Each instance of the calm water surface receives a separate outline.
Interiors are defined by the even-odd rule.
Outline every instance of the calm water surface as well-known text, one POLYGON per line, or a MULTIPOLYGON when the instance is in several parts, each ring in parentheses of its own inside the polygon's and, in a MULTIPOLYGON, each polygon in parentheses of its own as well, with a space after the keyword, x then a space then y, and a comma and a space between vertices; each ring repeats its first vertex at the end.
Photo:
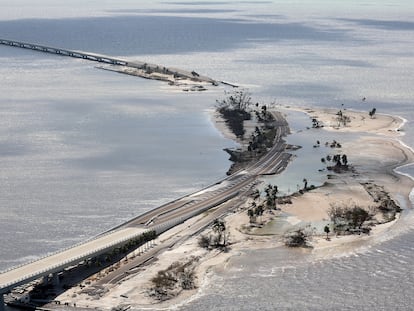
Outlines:
MULTIPOLYGON (((224 90, 220 88, 199 94, 183 94, 163 84, 97 70, 92 63, 0 46, 0 117, 0 210, 1 232, 0 270, 38 257, 88 238, 156 206, 222 178, 230 163, 222 149, 236 145, 221 135, 210 121, 210 111, 224 90)), ((20 1, 14 4, 0 0, 0 37, 107 54, 195 70, 220 80, 235 82, 250 89, 256 100, 290 105, 351 108, 397 114, 407 119, 403 141, 414 147, 414 113, 412 108, 414 77, 414 8, 411 1, 327 1, 195 2, 191 1, 161 2, 125 0, 110 4, 99 1, 72 1, 68 3, 45 1, 20 1)), ((394 231, 378 240, 375 245, 344 257, 320 261, 310 256, 280 249, 247 252, 232 260, 225 272, 211 275, 209 284, 202 288, 200 295, 181 309, 190 310, 333 310, 412 310, 414 235, 412 214, 408 209, 394 231)), ((303 179, 295 181, 298 171, 292 170, 287 173, 293 187, 303 179)), ((310 179, 315 183, 322 181, 324 177, 316 172, 310 179)), ((399 169, 404 173, 414 175, 413 165, 399 169)), ((302 158, 300 167, 309 167, 302 158)))

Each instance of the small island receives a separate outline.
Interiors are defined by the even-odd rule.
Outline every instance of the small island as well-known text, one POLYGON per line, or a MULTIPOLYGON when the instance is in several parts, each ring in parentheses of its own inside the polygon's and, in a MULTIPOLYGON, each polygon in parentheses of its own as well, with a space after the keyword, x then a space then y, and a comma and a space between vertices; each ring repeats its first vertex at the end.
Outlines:
MULTIPOLYGON (((409 195, 414 183, 410 178, 396 173, 394 169, 414 160, 413 152, 398 140, 402 133, 403 119, 370 111, 363 112, 347 110, 303 108, 299 110, 309 116, 309 130, 315 131, 314 148, 325 148, 327 155, 320 161, 326 168, 326 180, 322 185, 312 186, 305 177, 300 181, 301 187, 289 195, 279 193, 278 185, 266 184, 258 179, 256 185, 228 201, 171 229, 157 237, 154 244, 166 242, 177 236, 185 236, 195 223, 200 222, 213 213, 217 216, 213 222, 206 222, 204 229, 188 238, 180 240, 152 260, 132 271, 118 282, 107 284, 100 282, 112 267, 105 269, 69 289, 55 299, 61 303, 86 308, 97 308, 103 310, 123 310, 128 307, 145 308, 157 306, 161 308, 184 303, 199 291, 211 273, 218 273, 233 256, 239 256, 244 250, 279 247, 299 247, 299 255, 304 252, 318 258, 328 258, 347 253, 362 245, 367 245, 388 234, 409 202, 409 195), (335 135, 344 132, 356 134, 353 140, 341 143, 335 135), (321 130, 333 137, 328 141, 321 141, 318 134, 321 130)), ((235 162, 229 174, 242 171, 244 167, 265 155, 278 125, 272 116, 279 113, 273 105, 252 104, 251 98, 242 91, 238 91, 219 101, 214 117, 217 126, 226 136, 236 140, 242 146, 236 151, 227 151, 235 162), (233 106, 242 98, 243 103, 248 102, 244 108, 233 106), (230 110, 236 107, 236 111, 223 111, 223 106, 230 110)), ((120 267, 141 254, 135 251, 125 256, 119 263, 120 267)), ((290 146, 281 139, 276 141, 286 153, 301 146, 290 146)), ((294 109, 289 106, 282 109, 294 109)))

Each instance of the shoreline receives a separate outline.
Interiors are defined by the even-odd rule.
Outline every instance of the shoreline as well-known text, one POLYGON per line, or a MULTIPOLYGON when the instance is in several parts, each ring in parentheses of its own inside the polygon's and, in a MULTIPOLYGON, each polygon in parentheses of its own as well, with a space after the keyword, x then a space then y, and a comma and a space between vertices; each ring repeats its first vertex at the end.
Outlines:
MULTIPOLYGON (((244 225, 249 223, 246 211, 251 202, 247 201, 240 205, 235 212, 226 214, 224 218, 229 227, 231 243, 229 252, 225 253, 215 250, 203 250, 198 245, 198 235, 194 236, 159 256, 158 260, 146 267, 142 267, 143 271, 131 277, 113 288, 106 294, 98 300, 90 299, 86 296, 80 295, 75 295, 78 307, 101 308, 123 304, 126 300, 118 297, 128 297, 129 304, 134 308, 165 309, 187 303, 197 298, 208 284, 210 275, 216 273, 231 261, 231 257, 242 255, 247 250, 279 247, 283 245, 281 235, 261 235, 247 234, 240 229, 244 225), (197 288, 182 292, 176 296, 164 302, 158 302, 148 296, 146 290, 149 286, 149 281, 156 273, 176 260, 180 261, 187 260, 190 255, 202 258, 195 269, 197 288)), ((351 131, 367 133, 369 137, 357 138, 369 146, 370 154, 369 161, 375 162, 365 167, 367 161, 366 156, 359 154, 357 165, 363 175, 362 179, 373 180, 387 185, 387 191, 394 196, 400 196, 404 198, 405 204, 409 208, 409 198, 414 186, 414 180, 395 171, 400 167, 413 163, 414 157, 412 149, 405 146, 398 138, 402 134, 399 130, 403 125, 403 119, 399 118, 399 125, 394 131, 390 131, 390 127, 377 129, 376 126, 365 128, 360 124, 352 129, 345 127, 342 131, 351 131), (381 163, 381 153, 373 157, 373 152, 382 148, 385 140, 392 149, 387 156, 393 156, 384 167, 374 169, 371 167, 381 163), (396 185, 396 180, 403 184, 396 185)), ((352 235, 333 237, 328 242, 321 234, 313 239, 313 248, 307 251, 311 253, 314 259, 327 259, 345 255, 367 245, 387 234, 400 221, 398 216, 395 220, 374 227, 371 235, 356 236, 352 235)), ((292 206, 282 207, 283 211, 288 212, 295 217, 306 221, 311 219, 306 217, 326 214, 327 204, 312 211, 304 209, 304 205, 308 206, 315 199, 319 206, 322 199, 334 201, 348 197, 353 194, 365 203, 370 202, 363 190, 350 180, 345 179, 352 192, 346 189, 341 192, 336 182, 340 183, 345 180, 327 180, 334 185, 325 185, 294 198, 292 206)), ((321 119, 327 122, 332 115, 332 109, 328 112, 321 110, 307 108, 299 111, 306 113, 311 117, 311 113, 317 113, 321 119)), ((343 149, 348 153, 352 163, 359 150, 351 145, 344 145, 343 149)), ((63 301, 73 301, 75 293, 68 291, 56 299, 63 301)), ((382 121, 374 120, 376 125, 384 123, 382 115, 376 115, 382 121)), ((387 116, 392 119, 391 125, 399 117, 387 116)), ((179 226, 184 227, 189 225, 193 219, 179 226)), ((322 130, 341 131, 340 129, 331 129, 327 127, 322 130)), ((364 112, 352 112, 360 117, 364 112)), ((275 215, 268 215, 269 221, 275 215)), ((352 175, 345 177, 353 179, 352 175)), ((230 135, 222 132, 223 136, 230 135)), ((209 232, 208 228, 202 232, 209 232)), ((180 231, 178 228, 172 231, 180 231)))

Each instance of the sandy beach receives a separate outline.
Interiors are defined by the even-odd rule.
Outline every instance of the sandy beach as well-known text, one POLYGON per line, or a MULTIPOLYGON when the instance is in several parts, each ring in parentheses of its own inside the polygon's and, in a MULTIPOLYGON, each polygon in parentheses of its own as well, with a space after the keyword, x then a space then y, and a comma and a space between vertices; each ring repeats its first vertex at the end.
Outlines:
MULTIPOLYGON (((371 119, 367 112, 345 111, 351 121, 345 126, 338 126, 336 110, 330 109, 314 109, 304 108, 300 110, 318 120, 323 126, 319 131, 330 131, 334 140, 336 132, 364 133, 354 140, 341 146, 340 151, 348 156, 353 167, 353 171, 342 173, 328 173, 326 182, 323 186, 292 197, 292 204, 279 205, 280 211, 265 211, 261 221, 265 225, 277 218, 281 212, 290 216, 285 220, 293 225, 303 223, 316 228, 311 244, 311 248, 306 249, 307 254, 311 253, 317 260, 341 255, 358 250, 362 246, 368 245, 380 237, 389 235, 400 216, 398 213, 396 219, 373 227, 370 235, 358 235, 336 236, 331 232, 329 241, 320 228, 321 224, 329 223, 328 211, 332 204, 354 204, 367 209, 377 204, 372 194, 367 192, 365 184, 374 185, 374 189, 382 189, 404 209, 410 208, 409 195, 414 185, 413 179, 394 173, 395 168, 414 161, 413 152, 399 141, 404 120, 396 116, 377 114, 371 119)), ((139 269, 139 272, 128 277, 119 284, 111 286, 106 292, 100 295, 89 295, 79 287, 74 287, 55 299, 62 302, 75 303, 79 307, 97 308, 108 311, 115 306, 129 306, 133 309, 168 309, 178 305, 184 304, 202 294, 204 286, 208 284, 210 274, 219 272, 233 256, 243 255, 243 250, 266 248, 283 247, 283 234, 258 234, 255 228, 250 228, 247 210, 253 199, 247 199, 224 217, 229 233, 230 248, 227 252, 203 249, 198 245, 199 235, 194 236, 158 256, 157 260, 139 269), (175 262, 185 262, 197 258, 195 269, 195 289, 182 291, 175 297, 167 301, 159 302, 149 295, 151 280, 160 270, 165 269, 175 262)), ((197 219, 192 219, 161 235, 157 240, 161 241, 185 231, 197 219)), ((224 135, 230 138, 229 132, 223 129, 223 120, 218 120, 218 128, 224 130, 224 135)), ((211 229, 207 228, 200 234, 211 235, 211 229)), ((87 286, 91 281, 85 280, 82 285, 87 286)))

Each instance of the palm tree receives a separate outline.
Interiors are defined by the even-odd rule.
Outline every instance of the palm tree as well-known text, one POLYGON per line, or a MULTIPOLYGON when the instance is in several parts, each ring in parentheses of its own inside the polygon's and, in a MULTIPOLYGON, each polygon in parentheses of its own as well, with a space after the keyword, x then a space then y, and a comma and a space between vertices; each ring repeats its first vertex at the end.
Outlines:
POLYGON ((260 193, 258 189, 257 188, 254 192, 253 190, 252 196, 254 200, 258 199, 260 197, 260 193))
POLYGON ((226 230, 225 222, 223 220, 217 219, 213 222, 212 226, 212 230, 217 234, 216 245, 216 246, 220 246, 223 235, 223 234, 226 230))
POLYGON ((348 162, 346 154, 343 154, 342 157, 342 162, 344 166, 346 166, 348 162))
POLYGON ((276 186, 273 186, 272 193, 272 197, 274 197, 275 198, 278 192, 278 186, 274 185, 276 186))
POLYGON ((275 185, 273 188, 272 193, 272 199, 273 201, 274 209, 278 209, 276 207, 277 200, 278 186, 275 185))
POLYGON ((255 209, 256 211, 256 206, 257 206, 256 202, 252 202, 251 206, 252 207, 248 209, 247 214, 248 214, 250 223, 251 223, 255 222, 256 218, 255 209))
POLYGON ((333 160, 335 163, 336 161, 336 166, 339 167, 341 166, 341 157, 338 153, 337 155, 334 155, 333 160))
POLYGON ((327 224, 324 228, 324 232, 326 233, 326 240, 330 239, 329 238, 329 236, 328 236, 330 232, 330 229, 328 225, 327 224))
POLYGON ((247 211, 247 215, 248 213, 250 223, 256 222, 255 221, 255 213, 253 209, 248 209, 247 211))
POLYGON ((268 198, 267 196, 266 205, 268 209, 273 209, 274 205, 274 201, 273 197, 269 196, 268 198))
POLYGON ((261 216, 263 215, 264 209, 262 205, 259 205, 255 210, 255 212, 256 216, 262 217, 261 216))
POLYGON ((272 185, 270 184, 269 183, 265 189, 266 196, 269 197, 270 196, 270 192, 272 189, 272 185))
POLYGON ((373 108, 369 113, 370 117, 373 118, 376 112, 376 108, 373 108))

